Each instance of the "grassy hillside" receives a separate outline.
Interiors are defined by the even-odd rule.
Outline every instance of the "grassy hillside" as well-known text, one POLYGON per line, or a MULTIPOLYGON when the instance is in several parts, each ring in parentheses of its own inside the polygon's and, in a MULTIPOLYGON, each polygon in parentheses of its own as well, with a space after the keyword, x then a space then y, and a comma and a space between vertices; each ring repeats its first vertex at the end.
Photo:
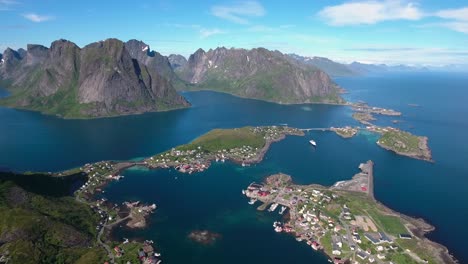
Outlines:
POLYGON ((106 256, 105 251, 96 245, 96 226, 99 221, 98 216, 86 205, 78 202, 72 197, 68 196, 54 197, 29 192, 12 182, 0 178, 0 226, 0 255, 5 255, 13 263, 104 263, 106 256))
POLYGON ((217 152, 218 150, 239 148, 243 146, 250 146, 254 148, 262 148, 265 144, 264 133, 255 133, 252 127, 242 127, 244 128, 228 129, 215 129, 201 136, 188 144, 176 148, 182 150, 188 150, 197 148, 199 146, 204 150, 210 152, 217 152))

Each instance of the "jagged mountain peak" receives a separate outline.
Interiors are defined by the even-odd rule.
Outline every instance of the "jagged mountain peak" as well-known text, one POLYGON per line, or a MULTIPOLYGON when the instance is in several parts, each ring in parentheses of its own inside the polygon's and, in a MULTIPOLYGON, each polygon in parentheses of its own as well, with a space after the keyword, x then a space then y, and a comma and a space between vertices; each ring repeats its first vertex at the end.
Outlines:
POLYGON ((12 50, 6 50, 2 59, 8 58, 9 64, 0 66, 0 78, 9 80, 12 84, 9 88, 13 95, 1 101, 6 105, 41 111, 68 117, 94 117, 155 111, 188 106, 188 102, 176 92, 170 79, 170 73, 174 74, 166 58, 157 52, 153 58, 140 49, 139 56, 132 56, 129 44, 114 38, 91 43, 80 49, 74 42, 62 39, 52 42, 50 49, 40 45, 28 45, 25 60, 21 60, 21 54, 12 50), (162 70, 156 67, 158 61, 162 61, 162 70))

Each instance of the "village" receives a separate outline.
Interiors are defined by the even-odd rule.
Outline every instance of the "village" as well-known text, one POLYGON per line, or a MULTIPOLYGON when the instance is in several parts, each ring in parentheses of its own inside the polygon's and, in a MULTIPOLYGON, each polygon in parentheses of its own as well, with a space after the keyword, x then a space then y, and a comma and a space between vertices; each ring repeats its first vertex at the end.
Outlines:
POLYGON ((434 263, 429 255, 419 256, 414 250, 419 252, 415 246, 417 240, 397 216, 388 215, 375 206, 372 191, 372 162, 360 164, 361 171, 352 180, 339 182, 330 188, 317 185, 300 186, 292 184, 290 175, 278 174, 267 177, 264 183, 251 183, 243 193, 250 199, 249 204, 254 204, 258 201, 264 203, 257 209, 273 212, 280 206, 279 213, 284 220, 273 222, 273 231, 288 233, 296 237, 296 240, 305 242, 315 250, 323 250, 333 263, 344 263, 348 261, 352 263, 401 263, 403 259, 409 263, 434 263))
POLYGON ((149 205, 143 204, 138 201, 131 202, 127 200, 120 205, 111 203, 104 196, 105 192, 102 188, 110 181, 117 181, 125 177, 118 174, 122 169, 136 165, 133 163, 125 162, 119 163, 108 161, 99 162, 85 165, 78 169, 88 175, 88 179, 75 193, 76 199, 89 205, 92 210, 101 218, 96 228, 98 233, 97 242, 104 247, 113 263, 127 263, 127 260, 137 259, 144 264, 156 264, 161 262, 160 253, 154 253, 152 242, 146 241, 143 243, 126 239, 121 242, 116 242, 104 241, 105 232, 110 232, 113 227, 122 223, 131 228, 144 228, 146 225, 146 218, 156 210, 157 206, 154 204, 149 205))
POLYGON ((146 159, 144 162, 149 168, 174 168, 182 173, 202 172, 210 167, 212 161, 221 162, 231 161, 239 164, 243 166, 248 166, 251 164, 260 162, 271 143, 284 139, 286 135, 294 135, 303 136, 304 134, 300 129, 283 126, 269 126, 265 127, 248 127, 225 130, 214 130, 199 138, 194 142, 171 149, 171 150, 146 159))

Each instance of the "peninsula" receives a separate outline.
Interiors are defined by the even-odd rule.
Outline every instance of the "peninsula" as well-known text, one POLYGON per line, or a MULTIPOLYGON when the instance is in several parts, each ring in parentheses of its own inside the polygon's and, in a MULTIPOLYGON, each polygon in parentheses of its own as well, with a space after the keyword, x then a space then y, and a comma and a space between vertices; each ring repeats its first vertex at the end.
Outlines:
POLYGON ((253 204, 258 201, 262 202, 259 211, 269 208, 268 212, 273 212, 281 205, 280 215, 287 211, 284 222, 278 221, 273 223, 274 231, 288 233, 296 237, 297 241, 304 241, 315 250, 322 250, 335 263, 385 263, 389 261, 395 263, 456 263, 455 259, 449 254, 447 248, 431 241, 423 236, 435 228, 420 219, 415 219, 393 211, 375 200, 373 194, 373 162, 369 161, 360 165, 361 172, 357 173, 351 180, 338 182, 330 188, 318 185, 299 185, 293 184, 290 176, 283 174, 277 174, 267 177, 263 183, 251 183, 243 193, 252 200, 248 204, 253 204))

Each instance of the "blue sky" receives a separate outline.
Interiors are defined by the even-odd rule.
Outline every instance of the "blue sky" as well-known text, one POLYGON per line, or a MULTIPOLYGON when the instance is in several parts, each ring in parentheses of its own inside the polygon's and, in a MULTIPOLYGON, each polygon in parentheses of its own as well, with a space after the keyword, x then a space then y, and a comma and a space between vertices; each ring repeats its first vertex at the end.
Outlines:
POLYGON ((187 56, 199 48, 208 49, 220 46, 242 48, 262 47, 309 56, 322 56, 343 62, 357 61, 395 64, 399 63, 425 65, 468 64, 468 0, 442 0, 378 0, 276 1, 180 1, 164 0, 110 1, 0 0, 0 49, 25 47, 28 42, 49 46, 52 41, 61 38, 70 40, 82 47, 89 43, 112 37, 126 40, 135 38, 146 42, 155 50, 165 54, 177 53, 187 56))

